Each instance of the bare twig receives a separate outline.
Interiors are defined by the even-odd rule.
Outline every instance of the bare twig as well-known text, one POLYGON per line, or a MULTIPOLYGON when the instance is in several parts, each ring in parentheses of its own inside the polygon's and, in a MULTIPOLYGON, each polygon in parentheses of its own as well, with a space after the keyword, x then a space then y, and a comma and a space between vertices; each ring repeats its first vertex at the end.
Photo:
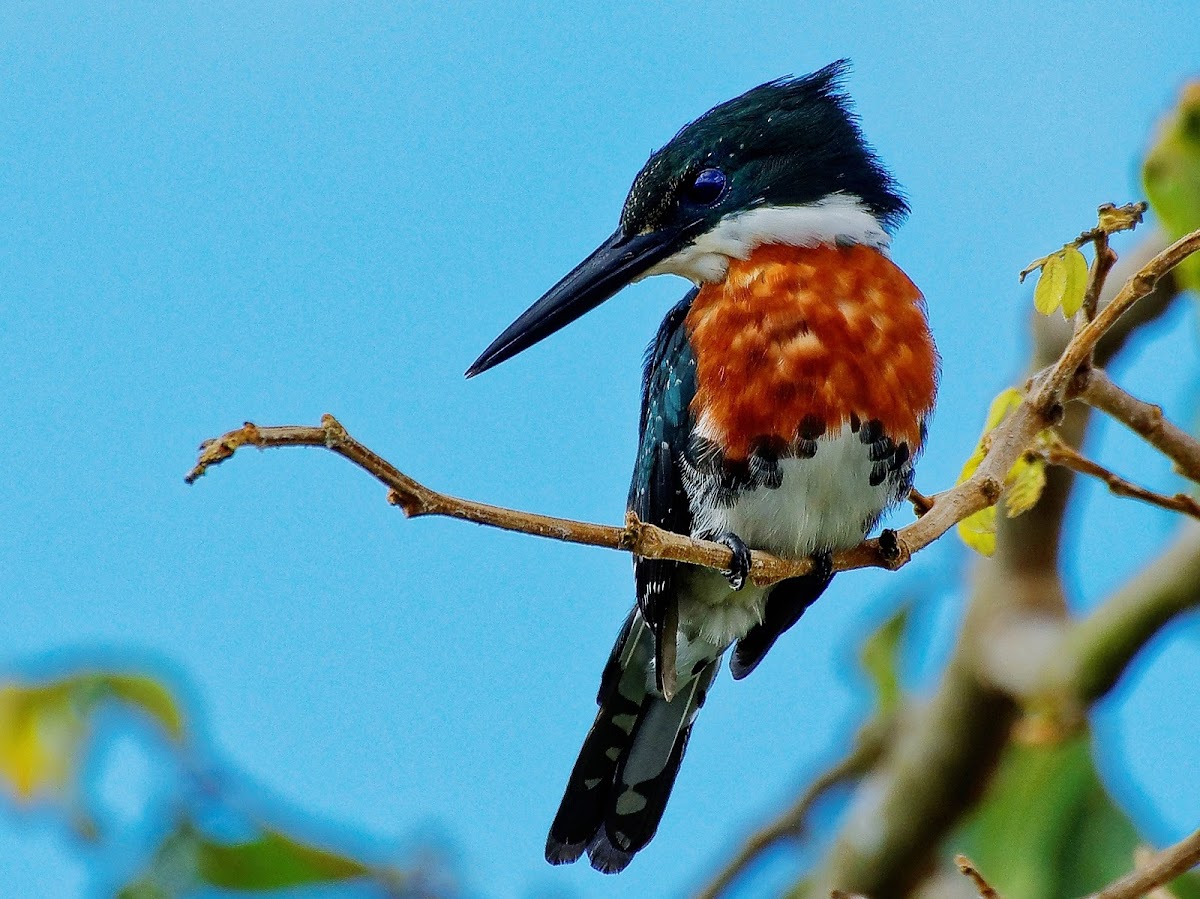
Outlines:
POLYGON ((751 834, 734 856, 713 879, 709 884, 697 893, 696 899, 718 899, 746 869, 762 855, 782 841, 800 837, 810 808, 831 788, 860 778, 874 766, 882 755, 885 745, 894 725, 894 716, 881 719, 872 719, 859 731, 850 754, 815 778, 792 804, 773 820, 751 834))
POLYGON ((1083 315, 1080 320, 1081 324, 1092 321, 1095 316, 1102 287, 1117 258, 1109 246, 1107 234, 1102 232, 1095 242, 1095 257, 1089 275, 1089 279, 1084 298, 1082 308, 1083 315))
POLYGON ((933 498, 925 495, 914 487, 910 491, 908 499, 912 506, 915 516, 920 517, 932 509, 934 503, 933 498))
POLYGON ((965 855, 956 855, 955 862, 961 873, 973 882, 980 899, 1000 899, 998 892, 990 886, 983 876, 965 855))
MULTIPOLYGON (((320 427, 298 426, 260 427, 251 423, 202 444, 198 463, 184 479, 192 484, 212 467, 230 458, 240 447, 251 446, 261 449, 301 446, 326 448, 354 463, 389 488, 388 501, 400 507, 408 518, 429 515, 448 516, 483 525, 568 542, 632 552, 645 558, 663 558, 726 570, 732 563, 732 554, 725 545, 677 534, 640 521, 631 512, 621 528, 541 515, 484 504, 434 491, 410 477, 373 451, 354 439, 332 415, 324 415, 320 427)), ((799 576, 811 570, 811 560, 789 561, 756 550, 752 555, 752 576, 757 584, 769 584, 785 578, 799 576)), ((879 551, 878 541, 871 540, 835 557, 834 564, 838 570, 866 567, 895 567, 886 554, 879 551)))
MULTIPOLYGON (((1064 245, 1064 249, 1068 247, 1081 248, 1084 244, 1091 243, 1095 245, 1098 258, 1107 247, 1109 235, 1123 231, 1132 230, 1141 223, 1149 205, 1145 201, 1123 205, 1119 207, 1107 202, 1098 208, 1098 225, 1082 232, 1073 240, 1064 245)), ((1051 256, 1044 256, 1033 261, 1018 274, 1019 283, 1023 283, 1026 277, 1047 263, 1051 256)), ((1097 287, 1095 299, 1099 297, 1099 288, 1102 284, 1104 275, 1099 276, 1100 283, 1097 287)), ((1097 280, 1094 272, 1090 280, 1097 280)))
POLYGON ((1105 467, 1083 456, 1065 443, 1057 442, 1041 452, 1042 457, 1050 464, 1062 466, 1103 481, 1114 495, 1132 498, 1171 511, 1179 512, 1200 520, 1200 504, 1190 496, 1181 493, 1169 496, 1155 492, 1128 481, 1105 467))
MULTIPOLYGON (((1041 430, 1060 421, 1071 384, 1103 335, 1129 307, 1152 290, 1157 280, 1200 246, 1199 230, 1179 240, 1150 260, 1097 316, 1071 339, 1058 362, 1034 377, 1024 402, 992 433, 990 449, 972 478, 934 497, 926 514, 894 534, 895 540, 882 549, 876 539, 834 556, 834 571, 868 567, 898 569, 961 520, 998 502, 1006 475, 1041 430)), ((645 558, 669 559, 727 570, 734 560, 728 547, 668 532, 628 516, 624 528, 577 522, 497 507, 433 491, 403 473, 373 451, 353 439, 332 415, 325 415, 319 428, 298 426, 260 427, 249 423, 214 440, 204 442, 198 463, 185 479, 193 484, 208 468, 229 458, 240 446, 251 445, 262 449, 285 446, 325 447, 355 463, 390 488, 389 500, 402 508, 407 516, 444 515, 495 527, 566 541, 629 551, 645 558)), ((762 586, 810 572, 812 560, 788 561, 757 551, 752 556, 751 578, 762 586)))
POLYGON ((1134 871, 1094 894, 1090 899, 1138 899, 1156 887, 1162 886, 1200 863, 1200 829, 1178 843, 1159 852, 1134 871))
POLYGON ((1160 407, 1134 397, 1113 382, 1103 370, 1094 369, 1079 397, 1086 403, 1104 412, 1124 424, 1173 461, 1178 472, 1193 481, 1200 482, 1200 442, 1178 426, 1166 419, 1160 407))

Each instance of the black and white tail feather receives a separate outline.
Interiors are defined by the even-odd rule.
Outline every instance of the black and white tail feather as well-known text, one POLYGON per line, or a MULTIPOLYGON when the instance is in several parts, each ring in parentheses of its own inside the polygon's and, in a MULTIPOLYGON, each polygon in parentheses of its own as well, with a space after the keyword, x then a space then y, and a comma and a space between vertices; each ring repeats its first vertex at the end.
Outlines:
POLYGON ((637 608, 628 617, 604 671, 597 700, 600 709, 582 747, 548 837, 545 856, 552 865, 575 862, 586 852, 593 867, 604 873, 620 873, 656 833, 680 767, 697 712, 701 708, 718 669, 719 656, 699 666, 696 674, 683 684, 670 702, 653 689, 654 636, 637 608))
MULTIPOLYGON (((714 680, 726 646, 709 645, 712 653, 691 658, 691 668, 675 669, 680 590, 686 590, 694 568, 671 561, 635 558, 637 604, 626 620, 603 674, 597 700, 600 708, 575 765, 547 840, 546 859, 554 865, 575 862, 586 852, 594 868, 607 873, 621 872, 656 833, 680 767, 694 720, 714 680)), ((678 533, 692 533, 692 514, 683 479, 685 456, 691 451, 694 422, 690 406, 695 393, 695 367, 683 324, 696 293, 694 289, 668 314, 648 352, 643 389, 640 449, 629 496, 629 508, 642 520, 678 533)), ((730 666, 736 679, 745 677, 756 667, 780 635, 791 627, 827 586, 832 575, 825 555, 812 574, 778 583, 767 597, 763 619, 738 640, 730 666)), ((689 641, 692 653, 706 641, 689 641)))

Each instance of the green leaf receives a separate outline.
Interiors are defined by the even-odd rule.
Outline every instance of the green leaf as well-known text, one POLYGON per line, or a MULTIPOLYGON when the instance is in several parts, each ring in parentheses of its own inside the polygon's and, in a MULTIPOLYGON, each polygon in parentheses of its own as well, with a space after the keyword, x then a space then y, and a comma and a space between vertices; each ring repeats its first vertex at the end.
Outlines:
POLYGON ((907 626, 911 610, 910 603, 904 603, 876 630, 865 641, 860 652, 860 662, 874 685, 880 712, 889 712, 898 707, 902 696, 902 688, 898 670, 900 643, 907 626))
POLYGON ((1200 899, 1200 875, 1189 873, 1181 876, 1174 881, 1169 886, 1170 892, 1179 899, 1200 899))
POLYGON ((1006 479, 1006 489, 1004 498, 1007 517, 1014 518, 1032 508, 1040 498, 1046 483, 1046 462, 1040 457, 1029 458, 1024 456, 1014 464, 1006 479))
MULTIPOLYGON (((1160 122, 1153 146, 1147 154, 1143 168, 1143 181, 1148 200, 1170 238, 1174 240, 1200 227, 1200 80, 1185 86, 1177 107, 1160 122)), ((1184 287, 1200 292, 1200 255, 1192 255, 1174 270, 1184 287)))
MULTIPOLYGON (((990 433, 1003 422, 1006 417, 1022 403, 1024 396, 1018 389, 1010 388, 1001 392, 990 404, 982 434, 972 454, 965 462, 956 483, 961 485, 975 473, 985 457, 990 433)), ((989 507, 969 516, 955 526, 959 536, 968 547, 986 556, 993 555, 995 548, 996 514, 994 507, 989 507)))
POLYGON ((1044 315, 1050 315, 1062 305, 1067 285, 1068 270, 1066 262, 1061 252, 1047 257, 1034 290, 1034 304, 1037 311, 1044 315))
POLYGON ((111 695, 148 714, 160 724, 170 737, 178 741, 183 739, 185 728, 183 713, 172 692, 157 680, 146 676, 109 674, 97 675, 99 682, 111 695))
POLYGON ((1066 246, 1062 252, 1066 274, 1066 282, 1062 299, 1062 309, 1064 317, 1069 320, 1082 308, 1088 281, 1088 265, 1086 259, 1076 246, 1066 246))
POLYGON ((262 828, 254 839, 240 843, 221 843, 206 836, 193 823, 184 820, 165 838, 142 874, 120 891, 119 899, 163 899, 189 894, 204 886, 240 891, 270 891, 340 882, 373 874, 373 869, 363 862, 298 840, 272 828, 262 828))
POLYGON ((982 555, 989 557, 994 554, 996 545, 996 511, 994 506, 982 510, 960 521, 956 526, 957 533, 965 545, 982 555))
POLYGON ((171 899, 194 891, 199 885, 197 874, 197 863, 200 834, 190 822, 184 821, 165 837, 142 873, 118 892, 118 899, 171 899))
POLYGON ((224 844, 202 839, 198 842, 197 870, 200 881, 210 886, 238 890, 275 890, 307 885, 337 882, 369 875, 373 870, 361 861, 297 840, 277 830, 264 829, 256 839, 239 844, 224 844))
POLYGON ((999 768, 971 819, 946 847, 949 853, 962 852, 974 861, 1004 899, 1038 899, 1050 896, 1078 896, 1090 894, 1131 869, 1138 836, 1127 816, 1113 803, 1096 774, 1089 735, 1084 733, 1050 746, 1009 745, 1002 756, 999 768))

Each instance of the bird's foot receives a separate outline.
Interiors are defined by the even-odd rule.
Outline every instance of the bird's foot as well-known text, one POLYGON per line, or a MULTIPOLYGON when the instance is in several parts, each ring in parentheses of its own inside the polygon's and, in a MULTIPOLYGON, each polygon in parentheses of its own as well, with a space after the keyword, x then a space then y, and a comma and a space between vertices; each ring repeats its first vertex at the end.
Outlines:
POLYGON ((898 539, 896 532, 890 528, 886 528, 881 531, 878 541, 880 552, 883 559, 887 562, 892 562, 900 557, 898 539))
POLYGON ((740 590, 744 587, 751 568, 751 550, 738 535, 730 531, 724 531, 703 534, 701 538, 722 544, 731 550, 733 557, 731 568, 722 572, 728 581, 731 588, 736 591, 740 590))

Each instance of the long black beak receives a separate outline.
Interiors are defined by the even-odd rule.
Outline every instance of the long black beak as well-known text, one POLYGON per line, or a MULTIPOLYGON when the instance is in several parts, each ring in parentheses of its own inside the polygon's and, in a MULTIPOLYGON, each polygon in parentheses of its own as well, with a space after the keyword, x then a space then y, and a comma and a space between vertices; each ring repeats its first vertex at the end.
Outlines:
POLYGON ((512 357, 559 330, 605 301, 657 263, 668 257, 679 244, 680 234, 672 230, 627 236, 618 230, 512 323, 481 355, 466 372, 468 379, 512 357))

